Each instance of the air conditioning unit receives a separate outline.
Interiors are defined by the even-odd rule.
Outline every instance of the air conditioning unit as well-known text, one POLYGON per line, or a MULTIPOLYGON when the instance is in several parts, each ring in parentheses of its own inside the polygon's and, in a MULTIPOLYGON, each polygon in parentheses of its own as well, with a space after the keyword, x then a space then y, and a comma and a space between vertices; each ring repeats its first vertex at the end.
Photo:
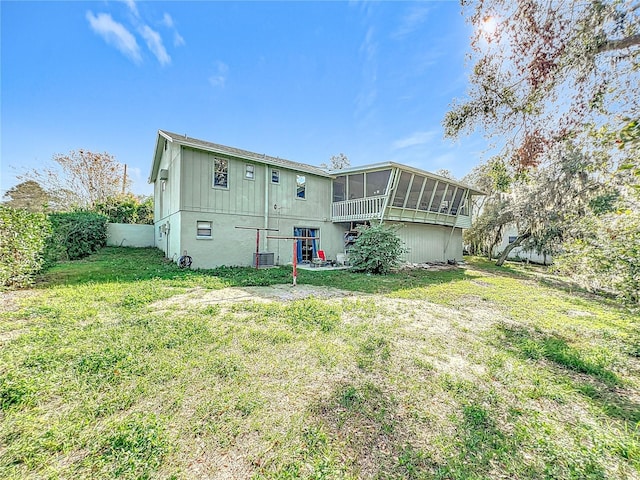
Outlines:
POLYGON ((159 179, 162 180, 168 180, 168 169, 161 169, 159 172, 159 179))
POLYGON ((256 254, 255 252, 253 255, 253 261, 252 265, 255 266, 256 264, 256 255, 258 255, 258 266, 274 266, 274 253, 268 252, 263 252, 256 254))

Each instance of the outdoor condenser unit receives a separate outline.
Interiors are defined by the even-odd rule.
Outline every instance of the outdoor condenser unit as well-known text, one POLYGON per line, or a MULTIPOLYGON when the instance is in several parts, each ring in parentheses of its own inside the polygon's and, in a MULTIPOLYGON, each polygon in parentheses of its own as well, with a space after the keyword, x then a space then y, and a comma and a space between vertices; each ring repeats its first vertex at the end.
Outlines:
POLYGON ((273 266, 274 264, 274 253, 270 252, 263 252, 256 254, 255 252, 253 255, 253 264, 251 265, 255 266, 256 264, 256 255, 258 255, 258 265, 261 266, 273 266))

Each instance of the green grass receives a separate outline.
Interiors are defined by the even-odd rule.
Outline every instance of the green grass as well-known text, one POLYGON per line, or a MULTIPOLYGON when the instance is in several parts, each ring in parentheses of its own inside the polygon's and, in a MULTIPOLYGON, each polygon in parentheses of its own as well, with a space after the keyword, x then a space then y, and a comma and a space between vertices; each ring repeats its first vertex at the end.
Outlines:
POLYGON ((0 319, 0 479, 158 478, 179 479, 217 477, 259 479, 482 479, 503 478, 536 479, 640 478, 640 375, 638 314, 608 300, 583 293, 548 277, 541 268, 512 264, 502 270, 481 259, 470 259, 465 268, 440 272, 412 271, 381 277, 345 272, 300 271, 299 285, 340 288, 352 293, 346 296, 269 302, 257 297, 231 302, 226 288, 290 283, 291 269, 224 268, 206 271, 181 270, 163 260, 161 252, 151 249, 107 248, 85 260, 60 264, 46 273, 31 291, 2 293, 0 319))

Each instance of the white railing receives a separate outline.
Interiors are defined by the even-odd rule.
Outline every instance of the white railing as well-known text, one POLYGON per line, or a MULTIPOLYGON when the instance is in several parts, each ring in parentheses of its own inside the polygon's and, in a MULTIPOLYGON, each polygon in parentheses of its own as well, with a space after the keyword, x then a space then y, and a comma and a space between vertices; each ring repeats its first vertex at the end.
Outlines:
POLYGON ((357 199, 335 202, 332 205, 332 221, 367 220, 377 218, 382 218, 384 203, 386 196, 382 196, 368 197, 357 199))

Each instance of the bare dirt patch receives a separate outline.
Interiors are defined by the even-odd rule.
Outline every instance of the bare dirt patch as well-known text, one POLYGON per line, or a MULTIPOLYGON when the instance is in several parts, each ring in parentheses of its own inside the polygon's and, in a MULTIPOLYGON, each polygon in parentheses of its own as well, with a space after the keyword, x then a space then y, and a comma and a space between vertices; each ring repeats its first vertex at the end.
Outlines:
POLYGON ((152 307, 162 310, 175 306, 188 307, 194 307, 218 304, 231 304, 241 302, 285 302, 303 299, 311 296, 323 299, 353 297, 358 297, 364 295, 329 287, 305 285, 291 286, 293 285, 272 285, 274 286, 240 287, 231 287, 219 290, 210 290, 202 288, 195 288, 181 295, 176 295, 164 300, 154 303, 152 307))
POLYGON ((15 291, 0 292, 0 312, 9 312, 18 310, 20 307, 20 300, 26 298, 34 296, 38 294, 38 292, 34 290, 13 290, 15 291))

